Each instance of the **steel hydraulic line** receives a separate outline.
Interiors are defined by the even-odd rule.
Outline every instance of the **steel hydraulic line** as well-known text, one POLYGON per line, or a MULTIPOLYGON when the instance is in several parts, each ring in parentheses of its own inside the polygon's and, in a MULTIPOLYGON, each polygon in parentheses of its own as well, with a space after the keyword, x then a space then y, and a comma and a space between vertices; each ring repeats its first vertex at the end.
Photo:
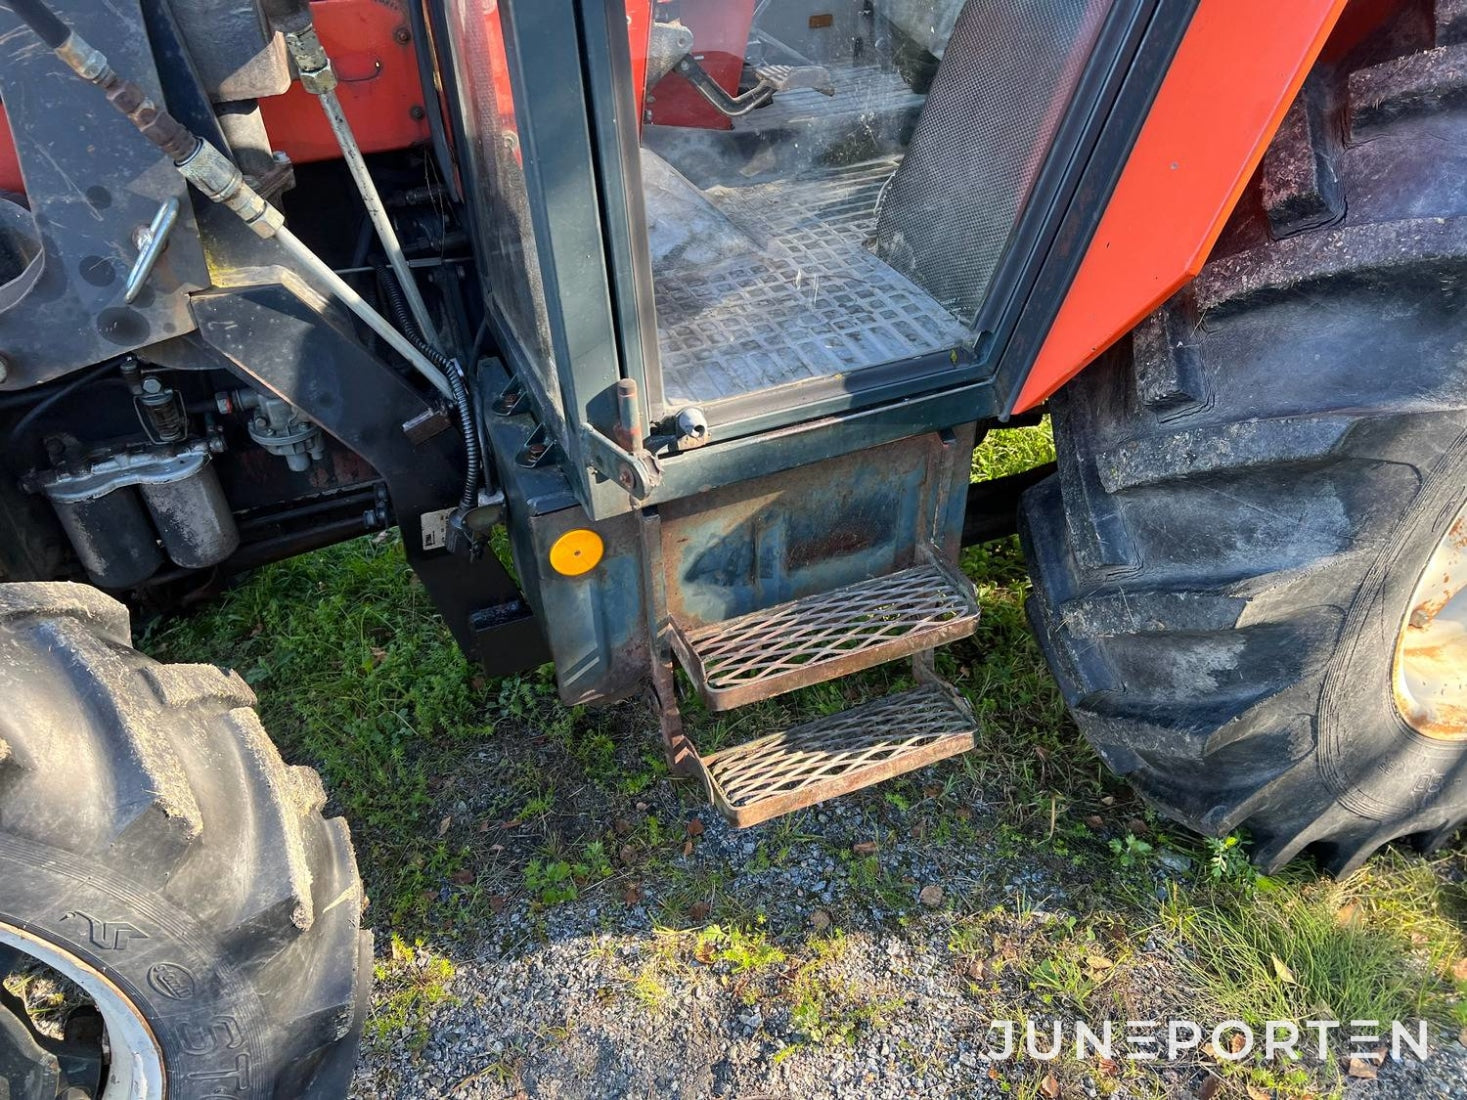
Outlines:
POLYGON ((196 136, 165 110, 153 102, 139 86, 113 72, 105 56, 64 23, 40 0, 3 0, 6 5, 76 74, 99 87, 116 109, 167 156, 186 180, 210 199, 229 208, 262 239, 275 239, 290 255, 450 401, 455 401, 455 391, 442 371, 285 226, 283 214, 248 185, 238 167, 214 146, 196 136))
POLYGON ((277 22, 299 74, 302 87, 318 99, 353 179, 422 339, 436 350, 442 350, 435 337, 435 327, 405 257, 396 233, 373 181, 335 90, 338 83, 330 60, 317 34, 307 4, 299 12, 277 22))

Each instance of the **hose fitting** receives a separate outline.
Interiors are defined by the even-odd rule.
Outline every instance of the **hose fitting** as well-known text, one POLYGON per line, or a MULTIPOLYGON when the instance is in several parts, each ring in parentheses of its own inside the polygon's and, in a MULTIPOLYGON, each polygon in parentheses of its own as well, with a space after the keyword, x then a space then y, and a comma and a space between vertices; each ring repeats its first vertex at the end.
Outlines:
POLYGON ((178 171, 192 184, 213 201, 227 206, 261 238, 272 238, 284 224, 284 215, 246 183, 241 170, 210 143, 200 140, 193 152, 176 164, 178 171))
POLYGON ((302 87, 308 92, 318 96, 334 90, 339 84, 329 58, 318 36, 313 23, 308 21, 302 26, 295 26, 284 32, 284 39, 289 53, 296 66, 302 87))

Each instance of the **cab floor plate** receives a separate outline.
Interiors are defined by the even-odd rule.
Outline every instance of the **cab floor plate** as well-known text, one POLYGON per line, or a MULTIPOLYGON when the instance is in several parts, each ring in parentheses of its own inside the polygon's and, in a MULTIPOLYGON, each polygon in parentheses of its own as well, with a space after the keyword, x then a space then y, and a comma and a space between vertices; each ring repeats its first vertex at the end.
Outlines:
POLYGON ((744 253, 717 263, 660 270, 654 277, 664 389, 670 402, 710 402, 817 378, 838 375, 959 346, 967 336, 967 328, 918 286, 883 262, 864 246, 873 228, 877 195, 896 165, 891 160, 833 170, 817 178, 736 188, 714 187, 705 197, 755 244, 744 253))
MULTIPOLYGON (((901 160, 877 140, 858 161, 842 146, 861 147, 868 130, 909 130, 923 101, 895 74, 870 65, 832 69, 834 97, 806 88, 779 94, 771 104, 735 121, 735 132, 809 150, 810 164, 774 180, 740 180, 738 174, 720 173, 702 189, 685 179, 682 186, 696 193, 721 226, 704 235, 745 241, 711 263, 678 255, 653 262, 663 388, 668 404, 711 403, 958 348, 972 333, 924 290, 870 251, 879 197, 901 160)), ((657 205, 664 197, 648 192, 648 222, 680 221, 686 207, 657 205)), ((687 155, 686 134, 667 142, 687 155)), ((755 157, 748 170, 768 171, 755 157)))

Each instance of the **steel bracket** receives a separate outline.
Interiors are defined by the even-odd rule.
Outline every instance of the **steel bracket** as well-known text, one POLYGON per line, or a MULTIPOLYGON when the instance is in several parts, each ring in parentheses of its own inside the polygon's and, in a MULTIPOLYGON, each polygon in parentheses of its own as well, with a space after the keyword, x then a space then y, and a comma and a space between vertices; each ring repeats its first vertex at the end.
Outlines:
POLYGON ((594 427, 587 425, 582 428, 581 439, 585 455, 594 470, 620 485, 635 499, 642 500, 649 496, 662 482, 662 469, 656 457, 644 449, 634 454, 620 447, 616 442, 594 427))

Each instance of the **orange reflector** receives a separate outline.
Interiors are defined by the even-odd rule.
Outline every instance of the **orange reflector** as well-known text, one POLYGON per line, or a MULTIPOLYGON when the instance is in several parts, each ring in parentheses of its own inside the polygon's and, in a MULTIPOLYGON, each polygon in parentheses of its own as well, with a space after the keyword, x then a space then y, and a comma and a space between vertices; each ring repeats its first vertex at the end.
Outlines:
POLYGON ((549 551, 549 560, 552 567, 557 573, 567 576, 583 575, 593 569, 603 557, 604 545, 602 538, 594 531, 587 529, 575 529, 565 533, 554 542, 549 551))

